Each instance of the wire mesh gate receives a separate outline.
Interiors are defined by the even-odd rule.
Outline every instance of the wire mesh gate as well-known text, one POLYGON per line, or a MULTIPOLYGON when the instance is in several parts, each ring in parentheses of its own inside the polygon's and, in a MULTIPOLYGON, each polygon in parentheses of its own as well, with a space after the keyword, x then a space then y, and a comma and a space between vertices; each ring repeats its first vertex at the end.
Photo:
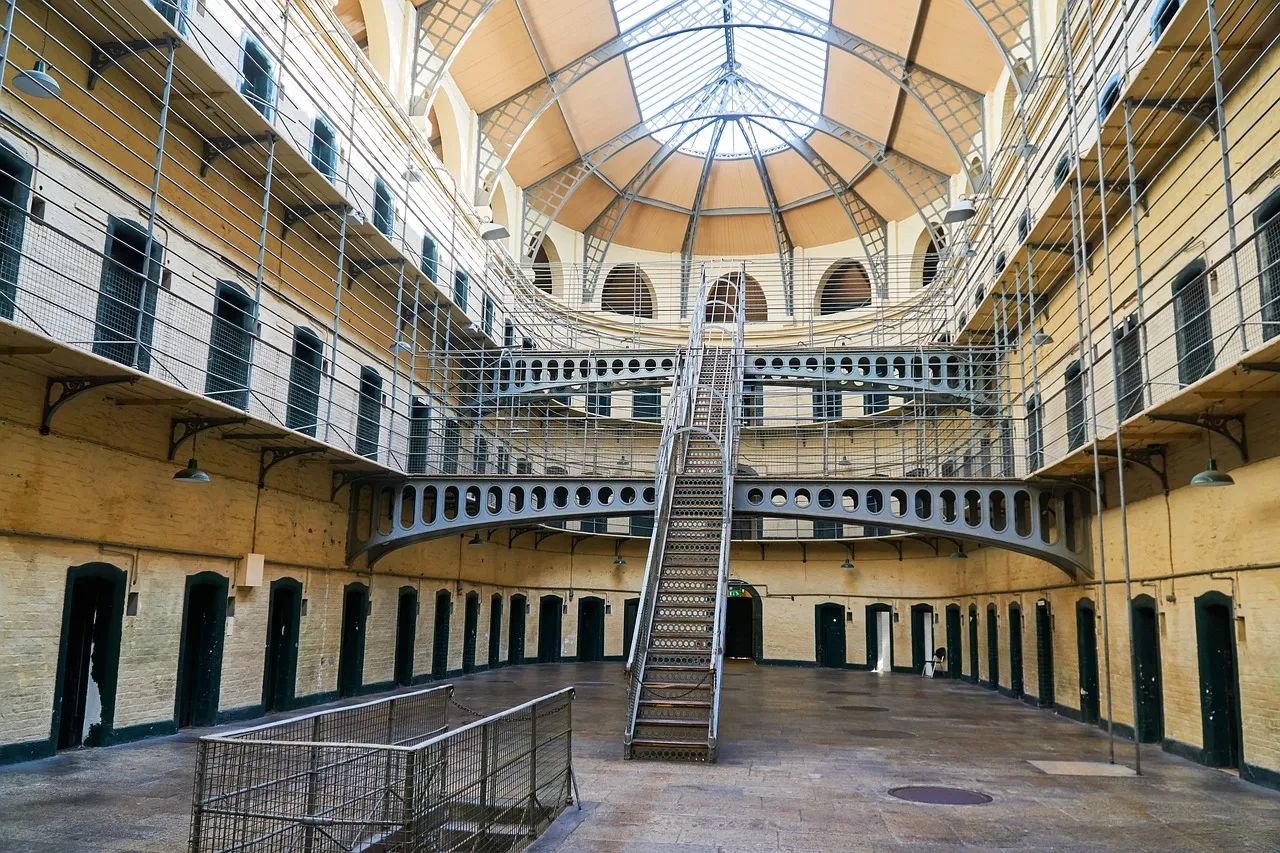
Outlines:
POLYGON ((304 851, 308 853, 423 851, 517 851, 528 845, 570 803, 573 688, 567 688, 446 733, 446 713, 454 687, 446 686, 200 739, 190 842, 190 853, 235 853, 255 851, 304 851))

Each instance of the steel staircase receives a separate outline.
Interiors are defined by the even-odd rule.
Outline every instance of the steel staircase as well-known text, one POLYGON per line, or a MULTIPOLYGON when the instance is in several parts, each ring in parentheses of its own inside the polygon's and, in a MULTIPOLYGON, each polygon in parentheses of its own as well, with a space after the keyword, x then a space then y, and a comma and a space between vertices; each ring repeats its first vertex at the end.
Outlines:
MULTIPOLYGON (((724 608, 728 578, 730 526, 744 360, 743 341, 744 296, 739 291, 709 302, 705 270, 685 356, 666 418, 657 481, 658 503, 629 669, 630 678, 629 717, 624 740, 627 757, 716 761, 717 727, 723 654, 724 608), (707 314, 732 322, 710 326, 703 320, 707 314)), ((722 278, 716 297, 724 296, 722 278)))

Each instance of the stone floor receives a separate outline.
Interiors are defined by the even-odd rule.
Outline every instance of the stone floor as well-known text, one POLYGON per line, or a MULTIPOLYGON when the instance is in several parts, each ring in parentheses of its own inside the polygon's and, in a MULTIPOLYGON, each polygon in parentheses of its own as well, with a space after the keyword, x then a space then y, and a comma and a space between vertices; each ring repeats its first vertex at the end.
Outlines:
MULTIPOLYGON (((720 763, 713 766, 622 761, 620 743, 625 692, 619 664, 526 666, 457 680, 456 699, 481 711, 495 711, 575 682, 575 764, 584 808, 567 810, 531 851, 562 853, 875 850, 1008 849, 1113 851, 1280 850, 1280 794, 1150 749, 1144 751, 1144 777, 1046 775, 1028 761, 1107 761, 1107 738, 1100 732, 962 683, 846 671, 734 665, 728 669, 722 703, 720 763), (994 799, 983 806, 918 805, 893 799, 887 790, 902 785, 943 785, 982 791, 994 799)), ((184 735, 109 749, 80 751, 0 770, 0 851, 171 851, 184 849, 189 813, 195 735, 184 735)), ((1132 746, 1118 741, 1118 758, 1131 761, 1132 746)))

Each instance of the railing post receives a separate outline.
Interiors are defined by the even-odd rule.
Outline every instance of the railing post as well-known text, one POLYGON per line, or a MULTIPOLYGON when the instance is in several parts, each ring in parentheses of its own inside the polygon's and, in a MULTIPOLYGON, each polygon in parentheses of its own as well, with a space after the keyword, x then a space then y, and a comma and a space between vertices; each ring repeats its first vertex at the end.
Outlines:
POLYGON ((1220 148, 1220 157, 1223 174, 1225 203, 1229 243, 1234 279, 1233 284, 1237 313, 1237 322, 1240 339, 1241 354, 1249 349, 1246 335, 1242 289, 1239 272, 1232 174, 1226 125, 1225 96, 1222 81, 1221 49, 1219 44, 1217 13, 1214 0, 1205 0, 1211 53, 1211 63, 1215 97, 1215 117, 1220 148))
POLYGON ((306 824, 304 830, 304 842, 303 847, 304 853, 311 853, 315 847, 315 826, 311 820, 315 815, 317 803, 318 767, 320 755, 318 743, 323 715, 318 715, 313 718, 311 736, 312 745, 309 751, 309 768, 307 785, 306 824))
POLYGON ((529 778, 529 795, 527 808, 529 831, 530 837, 536 837, 537 775, 537 724, 539 704, 535 703, 531 709, 530 741, 529 762, 530 769, 529 778))
POLYGON ((417 791, 417 769, 419 757, 423 754, 420 750, 416 749, 407 753, 405 769, 405 776, 403 792, 403 816, 402 821, 406 849, 414 849, 418 846, 416 842, 416 825, 415 798, 417 791))
POLYGON ((209 759, 209 742, 202 739, 198 742, 195 780, 194 785, 191 832, 188 845, 189 853, 200 853, 203 829, 203 802, 205 795, 207 763, 209 759))

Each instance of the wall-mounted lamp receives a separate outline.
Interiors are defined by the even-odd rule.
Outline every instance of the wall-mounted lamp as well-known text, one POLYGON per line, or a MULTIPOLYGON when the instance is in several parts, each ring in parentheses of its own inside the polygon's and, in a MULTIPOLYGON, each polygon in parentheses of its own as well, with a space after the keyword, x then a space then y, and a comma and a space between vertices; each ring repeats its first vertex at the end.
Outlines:
POLYGON ((19 72, 12 81, 14 88, 26 95, 33 98, 46 99, 57 99, 61 97, 60 85, 47 71, 47 63, 42 59, 36 59, 32 69, 19 72))
POLYGON ((174 474, 172 479, 176 482, 206 484, 210 482, 210 477, 208 473, 200 469, 197 462, 195 449, 198 435, 193 438, 192 456, 189 460, 187 466, 174 474))
POLYGON ((976 207, 972 199, 968 198, 961 198, 952 204, 944 216, 944 223, 949 224, 956 224, 968 221, 976 216, 976 207))
POLYGON ((1037 347, 1052 344, 1054 340, 1051 335, 1043 330, 1037 330, 1031 337, 1030 341, 1032 345, 1037 347))
POLYGON ((495 222, 490 222, 483 225, 480 230, 480 235, 483 240, 490 241, 497 241, 506 239, 511 236, 509 230, 504 226, 495 222))

